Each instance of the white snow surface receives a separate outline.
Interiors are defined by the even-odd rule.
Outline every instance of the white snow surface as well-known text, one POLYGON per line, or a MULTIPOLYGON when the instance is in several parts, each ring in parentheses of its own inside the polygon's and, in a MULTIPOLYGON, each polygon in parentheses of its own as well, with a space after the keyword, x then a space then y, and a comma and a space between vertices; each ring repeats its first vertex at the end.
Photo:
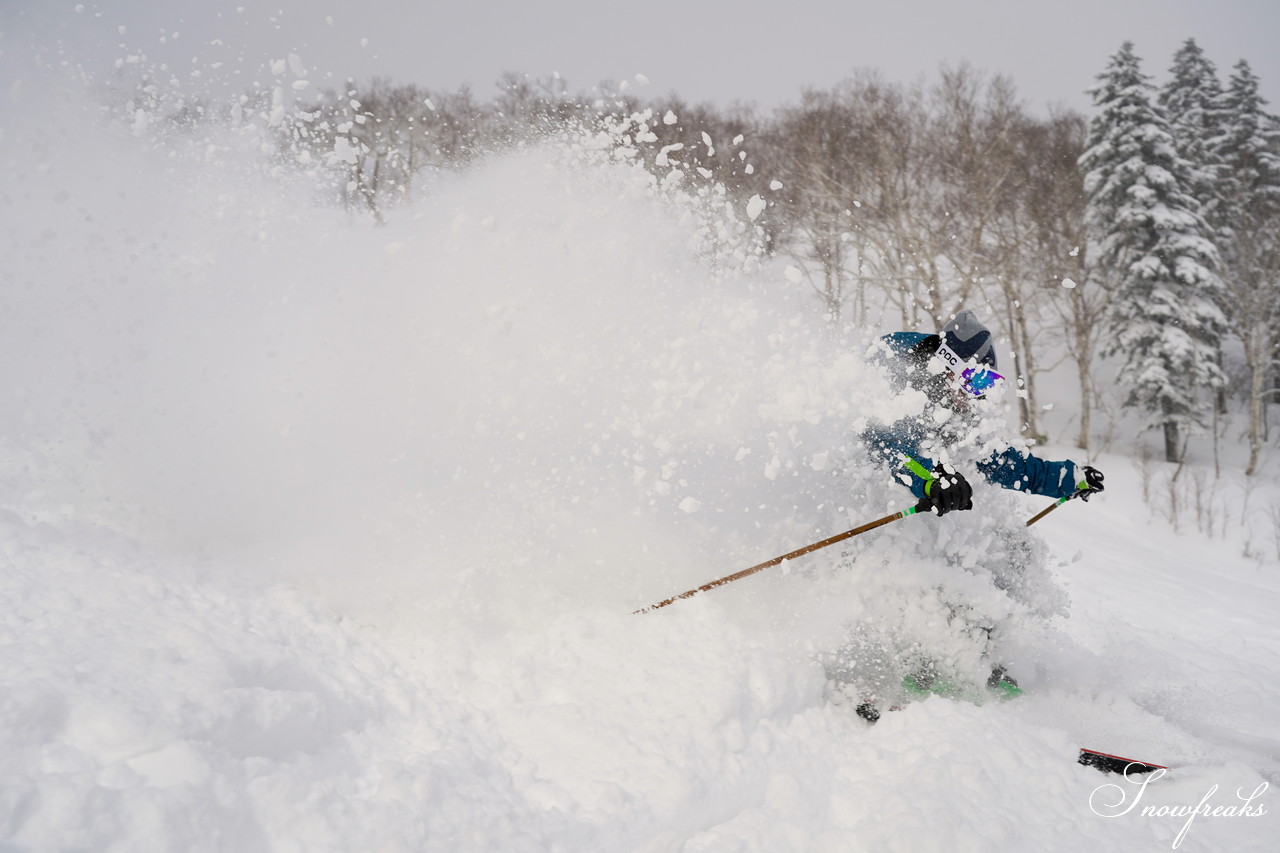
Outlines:
POLYGON ((910 410, 859 357, 879 328, 830 333, 812 295, 751 253, 751 229, 728 205, 663 188, 627 160, 568 142, 532 146, 444 180, 377 229, 317 206, 303 179, 247 167, 256 144, 235 136, 174 148, 161 166, 126 133, 101 129, 72 109, 40 114, 8 119, 3 148, 0 476, 0 848, 7 850, 711 851, 1126 850, 1271 851, 1280 836, 1271 788, 1252 801, 1258 815, 1178 817, 1167 809, 1230 805, 1280 777, 1280 570, 1259 508, 1280 499, 1273 479, 1247 492, 1229 475, 1216 493, 1222 532, 1177 531, 1140 496, 1152 469, 1117 453, 1090 460, 1108 474, 1105 495, 1059 508, 1027 532, 1020 525, 1047 501, 978 486, 980 512, 904 519, 848 542, 640 616, 631 611, 906 506, 909 494, 861 461, 853 424, 910 410), (921 643, 980 675, 971 643, 950 635, 943 604, 958 598, 1007 627, 1002 654, 1028 694, 1008 703, 928 698, 867 725, 829 667, 852 637, 921 643), (984 559, 1000 531, 1025 538, 1045 559, 1020 601, 994 587, 984 559), (1074 763, 1080 745, 1174 766, 1145 790, 1074 763))

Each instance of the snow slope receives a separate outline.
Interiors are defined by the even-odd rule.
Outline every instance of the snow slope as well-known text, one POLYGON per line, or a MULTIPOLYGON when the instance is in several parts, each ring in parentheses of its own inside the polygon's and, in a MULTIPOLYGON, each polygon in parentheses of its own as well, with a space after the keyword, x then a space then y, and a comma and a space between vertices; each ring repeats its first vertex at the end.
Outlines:
POLYGON ((1230 476, 1216 493, 1216 534, 1173 529, 1142 482, 1168 473, 1116 453, 1092 461, 1108 473, 1106 495, 1059 508, 1026 534, 1048 554, 1036 592, 1067 612, 1041 618, 1004 600, 979 570, 989 530, 1018 527, 1044 500, 978 490, 983 509, 961 518, 910 517, 848 543, 644 616, 631 610, 903 507, 908 497, 861 462, 852 437, 861 420, 909 410, 858 357, 876 328, 828 334, 808 296, 753 253, 744 211, 657 183, 597 139, 532 147, 433 185, 428 196, 377 230, 312 205, 303 181, 254 170, 251 141, 232 136, 182 149, 156 167, 141 144, 90 125, 74 106, 47 114, 28 103, 3 136, 3 409, 0 433, 0 844, 7 850, 834 850, 1270 850, 1279 836, 1269 787, 1253 800, 1256 816, 1209 816, 1141 815, 1141 807, 1229 806, 1280 777, 1279 561, 1267 544, 1265 508, 1280 500, 1274 477, 1246 493, 1230 476), (1029 694, 1005 705, 929 698, 867 726, 826 671, 851 634, 891 622, 907 637, 949 634, 933 590, 946 588, 1008 618, 1007 660, 1029 694), (1073 763, 1081 744, 1175 766, 1122 815, 1140 789, 1073 763))

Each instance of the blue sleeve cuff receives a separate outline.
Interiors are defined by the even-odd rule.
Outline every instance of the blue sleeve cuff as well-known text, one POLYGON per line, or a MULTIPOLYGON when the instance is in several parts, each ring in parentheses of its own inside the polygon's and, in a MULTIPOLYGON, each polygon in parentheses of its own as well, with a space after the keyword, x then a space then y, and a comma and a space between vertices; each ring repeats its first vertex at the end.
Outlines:
POLYGON ((908 487, 917 500, 924 498, 926 480, 909 469, 903 462, 903 456, 909 456, 915 459, 927 470, 931 470, 934 465, 933 460, 915 455, 916 448, 913 443, 892 432, 872 429, 865 432, 863 437, 871 454, 891 469, 892 478, 897 482, 908 487))

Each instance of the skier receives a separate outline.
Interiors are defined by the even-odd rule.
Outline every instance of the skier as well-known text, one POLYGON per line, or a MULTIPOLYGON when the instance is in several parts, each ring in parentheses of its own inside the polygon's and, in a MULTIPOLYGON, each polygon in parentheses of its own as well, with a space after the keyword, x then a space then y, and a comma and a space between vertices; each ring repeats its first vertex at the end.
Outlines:
MULTIPOLYGON (((962 310, 937 334, 898 332, 883 336, 874 347, 869 359, 884 370, 895 393, 913 389, 925 395, 921 412, 888 425, 873 421, 861 434, 872 456, 891 469, 896 480, 907 486, 918 500, 917 511, 930 511, 939 516, 973 508, 973 488, 956 464, 966 462, 989 482, 1001 487, 1054 498, 1079 497, 1087 501, 1094 493, 1103 491, 1104 474, 1092 467, 1067 460, 1047 461, 1000 440, 1001 420, 981 417, 982 401, 999 389, 1005 379, 999 373, 989 331, 970 310, 962 310)), ((1009 590, 1023 583, 1019 555, 1028 547, 1022 534, 996 531, 1007 540, 1015 536, 1023 542, 1005 542, 1005 554, 991 555, 999 564, 991 573, 997 586, 1009 590)), ((932 661, 925 659, 901 682, 906 694, 924 695, 930 692, 947 692, 949 685, 939 675, 932 661)), ((1010 697, 1021 692, 1002 664, 994 666, 986 686, 998 694, 1010 697)), ((880 715, 873 702, 864 701, 856 711, 873 722, 880 715)), ((985 646, 990 641, 993 625, 976 626, 985 646)), ((962 604, 954 604, 952 614, 968 609, 962 604)))
MULTIPOLYGON (((960 310, 939 334, 898 332, 882 336, 871 358, 884 368, 896 393, 910 387, 922 392, 927 400, 923 413, 885 426, 874 422, 862 435, 873 455, 891 467, 895 475, 919 500, 918 508, 943 515, 954 510, 972 510, 972 488, 962 473, 942 459, 964 446, 981 446, 981 429, 975 404, 999 388, 1005 378, 999 374, 990 333, 970 310, 960 310)), ((1001 487, 1056 498, 1077 495, 1087 501, 1094 493, 1103 491, 1104 476, 1095 468, 1067 461, 1047 461, 1008 445, 975 459, 974 467, 988 481, 1001 487)))

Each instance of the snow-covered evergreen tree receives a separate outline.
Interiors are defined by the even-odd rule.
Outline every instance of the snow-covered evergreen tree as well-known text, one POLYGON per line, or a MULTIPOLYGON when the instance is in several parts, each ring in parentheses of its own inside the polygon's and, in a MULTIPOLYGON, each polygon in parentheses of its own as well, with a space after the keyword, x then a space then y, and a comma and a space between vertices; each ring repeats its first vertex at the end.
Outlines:
POLYGON ((1105 352, 1124 357, 1119 381, 1128 392, 1126 404, 1151 412, 1150 426, 1163 428, 1167 460, 1181 459, 1181 435, 1199 422, 1204 406, 1198 390, 1223 382, 1217 359, 1225 322, 1218 304, 1223 283, 1217 272, 1219 257, 1191 189, 1194 169, 1179 154, 1167 120, 1153 100, 1154 87, 1142 72, 1131 43, 1125 42, 1091 92, 1097 112, 1091 121, 1088 143, 1079 163, 1085 175, 1088 221, 1100 265, 1107 269, 1116 292, 1109 319, 1113 337, 1105 352))
MULTIPOLYGON (((1242 60, 1236 65, 1227 89, 1220 97, 1220 117, 1218 133, 1213 141, 1214 155, 1224 166, 1222 193, 1228 221, 1232 224, 1232 237, 1237 236, 1242 227, 1280 215, 1280 121, 1264 110, 1266 102, 1259 93, 1259 82, 1248 63, 1242 60)), ((1225 261, 1234 263, 1239 248, 1227 241, 1225 261)))
MULTIPOLYGON (((1208 235, 1221 252, 1223 230, 1226 226, 1222 204, 1218 198, 1222 166, 1217 156, 1215 144, 1220 118, 1222 87, 1215 67, 1194 40, 1189 38, 1175 54, 1169 80, 1159 93, 1159 103, 1169 123, 1179 155, 1190 165, 1188 190, 1209 227, 1208 235)), ((1220 386, 1216 396, 1219 409, 1226 412, 1225 386, 1220 386)), ((1225 303, 1219 303, 1219 307, 1227 316, 1230 310, 1225 303)), ((1218 364, 1222 367, 1222 355, 1220 349, 1218 364)))
POLYGON ((1265 102, 1258 92, 1258 80, 1246 61, 1238 62, 1221 101, 1221 126, 1214 142, 1215 154, 1223 164, 1221 199, 1223 229, 1218 241, 1222 249, 1231 325, 1241 340, 1249 376, 1248 395, 1250 411, 1250 460, 1246 472, 1255 473, 1262 443, 1264 402, 1269 379, 1280 363, 1280 122, 1264 110, 1265 102))
POLYGON ((1175 55, 1169 81, 1159 93, 1159 103, 1169 124, 1179 156, 1190 165, 1190 182, 1187 189, 1199 203, 1201 213, 1212 226, 1216 217, 1216 195, 1220 167, 1213 142, 1218 135, 1219 115, 1223 90, 1214 65, 1192 38, 1188 39, 1175 55))

